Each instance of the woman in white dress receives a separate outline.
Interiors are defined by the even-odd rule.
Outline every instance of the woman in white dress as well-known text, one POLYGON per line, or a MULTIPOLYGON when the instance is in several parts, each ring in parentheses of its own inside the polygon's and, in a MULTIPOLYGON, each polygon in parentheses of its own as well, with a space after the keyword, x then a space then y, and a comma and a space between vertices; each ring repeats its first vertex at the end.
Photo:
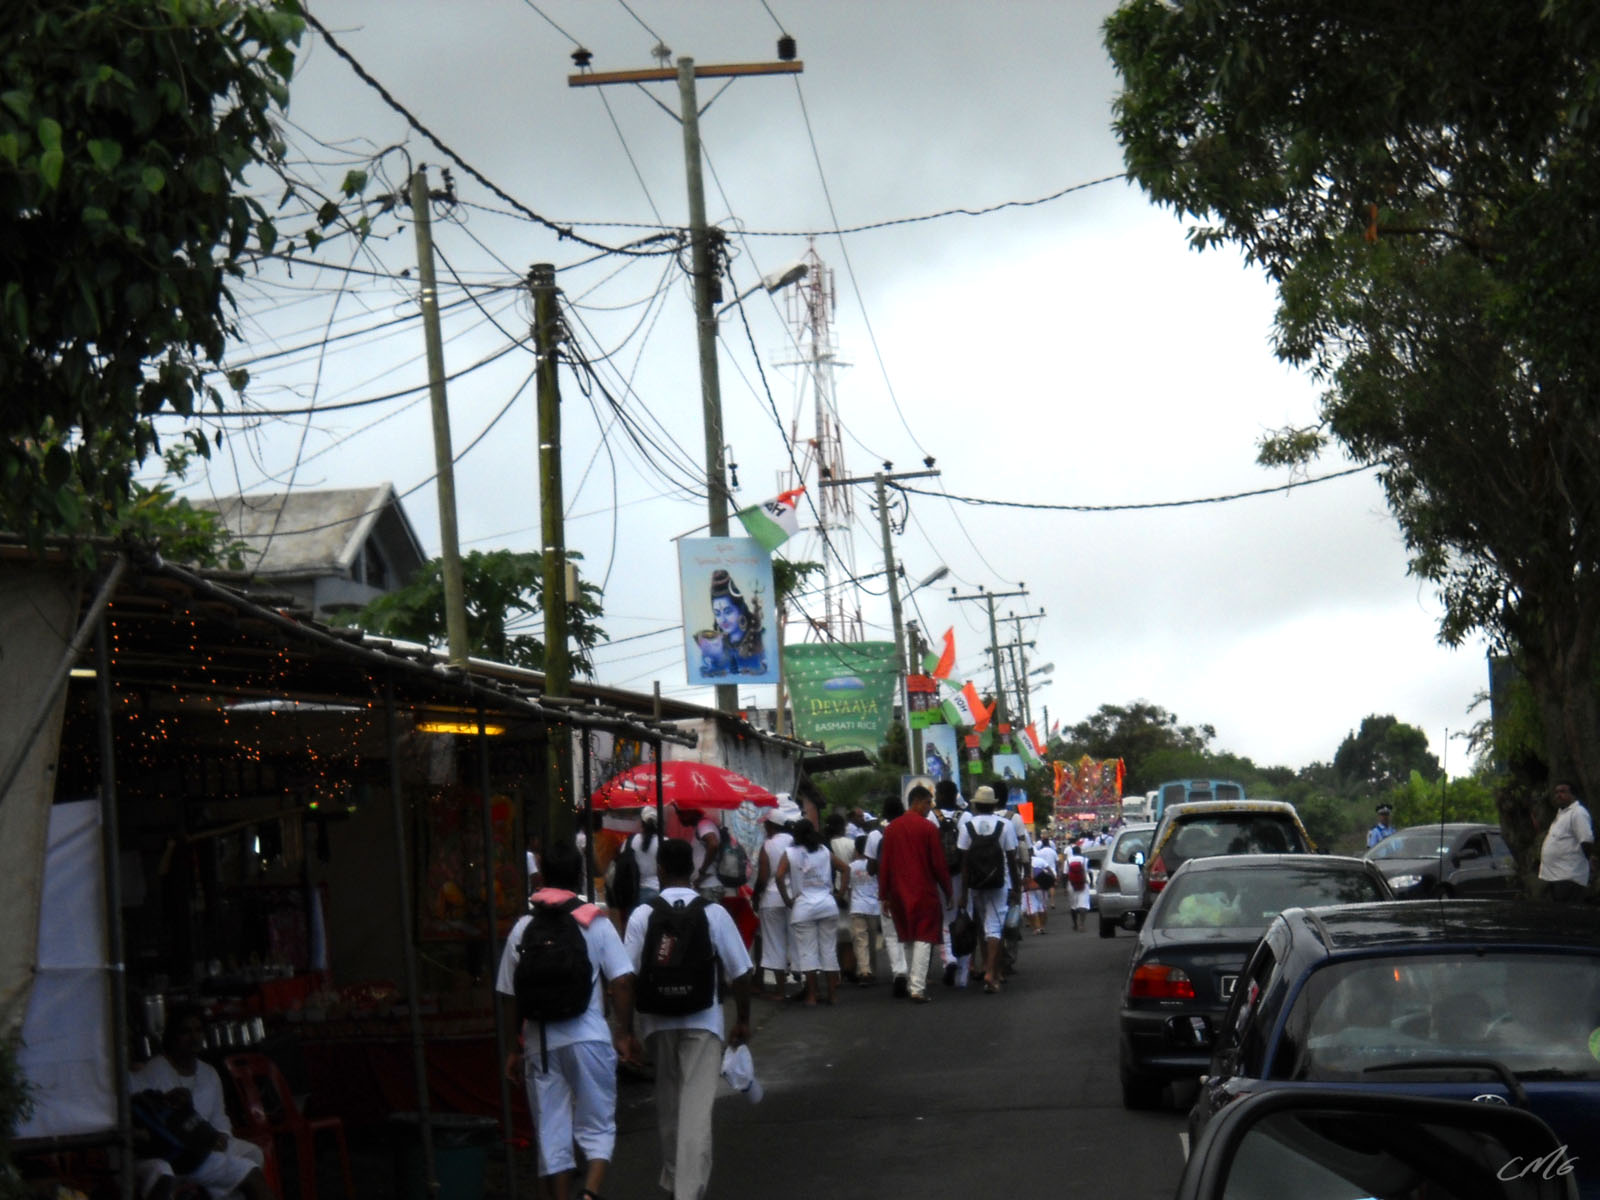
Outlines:
POLYGON ((639 892, 638 903, 645 904, 659 896, 661 890, 656 858, 660 843, 656 828, 657 816, 653 809, 646 808, 641 813, 642 829, 629 838, 639 870, 639 892))
POLYGON ((834 1004, 839 978, 836 940, 839 921, 839 905, 834 893, 848 897, 849 867, 823 843, 820 833, 810 821, 802 819, 793 826, 794 843, 779 860, 775 882, 789 913, 798 956, 798 967, 805 975, 804 1005, 813 1006, 819 1003, 818 976, 826 971, 826 995, 820 1002, 834 1004))
POLYGON ((795 968, 788 908, 774 881, 779 865, 794 839, 787 828, 787 819, 776 810, 764 821, 767 836, 760 851, 754 888, 756 908, 760 924, 761 943, 755 991, 762 992, 768 970, 774 972, 776 992, 781 996, 785 993, 787 972, 795 968))

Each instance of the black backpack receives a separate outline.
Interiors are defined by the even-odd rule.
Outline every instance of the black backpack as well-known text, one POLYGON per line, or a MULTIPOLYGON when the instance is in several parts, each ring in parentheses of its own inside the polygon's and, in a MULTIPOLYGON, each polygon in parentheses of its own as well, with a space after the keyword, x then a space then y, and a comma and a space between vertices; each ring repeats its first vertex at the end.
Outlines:
POLYGON ((948 870, 953 873, 960 871, 962 860, 962 852, 959 847, 959 822, 954 819, 948 819, 941 815, 938 819, 940 841, 948 870))
POLYGON ((641 884, 641 875, 632 838, 630 836, 613 860, 611 878, 607 891, 607 899, 610 906, 624 913, 628 912, 638 904, 641 884))
POLYGON ((974 889, 989 889, 1001 887, 1007 882, 1006 859, 1000 842, 1007 824, 996 817, 990 833, 980 833, 975 822, 970 825, 970 843, 965 860, 967 887, 974 889))
POLYGON ((740 843, 724 830, 723 843, 716 860, 715 873, 720 883, 729 888, 737 888, 743 886, 748 876, 748 857, 740 843))
POLYGON ((709 904, 703 896, 677 905, 658 897, 652 899, 635 986, 635 1006, 638 1012, 656 1015, 684 1015, 708 1009, 717 997, 717 961, 706 910, 709 904))

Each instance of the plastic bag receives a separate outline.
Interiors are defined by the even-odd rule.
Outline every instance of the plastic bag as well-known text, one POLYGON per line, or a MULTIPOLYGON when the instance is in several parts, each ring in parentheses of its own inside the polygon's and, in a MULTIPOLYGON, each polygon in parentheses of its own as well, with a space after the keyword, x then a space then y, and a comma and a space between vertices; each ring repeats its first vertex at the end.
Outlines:
POLYGON ((725 1047, 721 1068, 722 1077, 734 1091, 741 1092, 753 1103, 759 1103, 765 1093, 754 1072, 753 1061, 748 1045, 725 1047))

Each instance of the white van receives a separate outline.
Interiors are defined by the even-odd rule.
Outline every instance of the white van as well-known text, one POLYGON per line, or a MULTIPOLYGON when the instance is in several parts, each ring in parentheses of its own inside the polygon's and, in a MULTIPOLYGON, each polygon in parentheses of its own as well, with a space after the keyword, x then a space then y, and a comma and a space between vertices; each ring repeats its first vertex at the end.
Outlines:
POLYGON ((1144 795, 1125 796, 1120 799, 1121 813, 1124 820, 1130 822, 1140 822, 1148 819, 1149 803, 1149 797, 1144 795))

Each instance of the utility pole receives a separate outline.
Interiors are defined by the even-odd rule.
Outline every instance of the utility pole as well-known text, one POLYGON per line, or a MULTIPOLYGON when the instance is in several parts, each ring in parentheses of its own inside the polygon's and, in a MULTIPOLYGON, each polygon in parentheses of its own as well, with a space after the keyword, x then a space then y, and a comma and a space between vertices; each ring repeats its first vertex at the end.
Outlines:
MULTIPOLYGON (((558 357, 560 326, 553 264, 541 263, 532 265, 528 277, 534 312, 531 332, 536 346, 536 394, 541 530, 542 600, 545 630, 544 665, 545 694, 554 698, 571 695, 571 660, 569 650, 561 447, 558 357)), ((571 739, 565 726, 553 725, 548 728, 547 797, 558 836, 567 833, 574 808, 570 794, 573 777, 571 739)))
MULTIPOLYGON (((567 78, 571 87, 677 81, 686 168, 690 228, 693 295, 696 316, 707 483, 708 529, 710 537, 728 536, 728 491, 718 371, 715 304, 720 300, 720 230, 715 231, 716 253, 713 253, 713 235, 706 222, 698 107, 695 82, 697 78, 801 73, 804 64, 796 60, 775 62, 696 67, 692 58, 679 57, 676 67, 573 75, 567 78)), ((739 710, 737 684, 716 685, 716 707, 726 713, 739 710)), ((792 55, 793 43, 789 40, 787 48, 792 55)))
POLYGON ((1025 597, 1030 594, 1025 590, 1025 583, 1019 583, 1017 592, 995 593, 981 589, 978 593, 970 595, 951 595, 950 602, 959 602, 981 600, 986 603, 991 636, 991 654, 995 680, 995 724, 1010 724, 1005 699, 1001 655, 995 608, 995 600, 1016 597, 1025 597))
POLYGON ((1005 619, 1014 623, 1016 637, 1015 644, 1019 647, 1020 667, 1018 675, 1019 705, 1022 715, 1022 724, 1031 723, 1030 686, 1027 681, 1029 670, 1025 647, 1035 646, 1034 642, 1022 640, 1022 622, 1045 618, 1046 612, 1041 608, 1038 612, 1029 614, 1008 614, 1005 619))
POLYGON ((868 477, 821 480, 823 489, 871 482, 875 487, 894 639, 899 668, 902 717, 905 725, 908 764, 914 772, 916 759, 912 759, 913 735, 909 717, 909 695, 906 681, 907 675, 914 672, 914 665, 909 659, 903 624, 886 489, 889 482, 907 479, 937 477, 942 473, 934 469, 894 474, 888 473, 889 463, 884 463, 886 469, 868 477))
POLYGON ((421 310, 423 319, 436 467, 436 489, 440 523, 442 577, 444 586, 448 654, 450 666, 465 669, 469 653, 463 579, 458 540, 451 437, 433 255, 426 166, 417 168, 410 181, 410 195, 418 254, 421 310))

